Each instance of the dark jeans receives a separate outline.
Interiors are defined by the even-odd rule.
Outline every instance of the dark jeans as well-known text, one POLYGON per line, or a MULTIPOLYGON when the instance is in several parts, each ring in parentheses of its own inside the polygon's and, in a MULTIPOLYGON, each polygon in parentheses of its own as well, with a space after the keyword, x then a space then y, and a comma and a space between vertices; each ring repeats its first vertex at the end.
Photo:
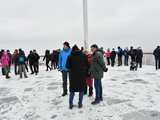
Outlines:
POLYGON ((160 59, 156 58, 155 57, 155 62, 156 70, 159 69, 160 69, 160 59))
POLYGON ((30 66, 31 73, 34 73, 34 65, 31 63, 29 63, 29 68, 30 66))
POLYGON ((49 62, 51 61, 46 61, 46 67, 48 72, 48 69, 52 70, 51 69, 50 65, 49 67, 49 62))
POLYGON ((96 80, 95 78, 94 83, 96 95, 96 99, 94 100, 99 101, 101 98, 102 100, 102 84, 101 80, 96 80))
POLYGON ((127 66, 128 66, 128 61, 129 57, 127 56, 125 56, 124 59, 124 65, 127 66))
POLYGON ((25 68, 27 71, 28 73, 29 69, 28 71, 28 66, 25 62, 25 68))
POLYGON ((114 67, 115 63, 115 59, 113 58, 111 58, 111 66, 114 67))
POLYGON ((66 71, 62 71, 62 75, 63 85, 63 93, 67 94, 67 78, 69 77, 69 73, 66 71))
POLYGON ((56 68, 57 70, 57 67, 58 65, 56 61, 52 61, 52 64, 51 62, 52 65, 51 66, 53 70, 53 66, 55 70, 56 68))
POLYGON ((35 63, 34 63, 33 67, 34 65, 34 73, 37 73, 35 74, 39 73, 39 63, 37 62, 35 63))
POLYGON ((137 60, 137 67, 140 66, 138 67, 142 68, 142 60, 141 58, 138 62, 137 60))
MULTIPOLYGON (((69 100, 69 104, 72 105, 73 105, 73 101, 75 94, 75 92, 70 92, 69 100)), ((82 105, 84 92, 79 92, 79 104, 82 105)))

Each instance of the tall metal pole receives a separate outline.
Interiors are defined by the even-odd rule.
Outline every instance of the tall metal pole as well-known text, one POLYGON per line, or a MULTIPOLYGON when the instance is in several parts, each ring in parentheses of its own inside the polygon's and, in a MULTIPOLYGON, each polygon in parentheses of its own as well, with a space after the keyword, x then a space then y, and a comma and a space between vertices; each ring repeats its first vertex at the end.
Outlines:
POLYGON ((87 50, 88 50, 88 13, 87 4, 87 0, 83 0, 83 17, 84 31, 84 49, 87 50))

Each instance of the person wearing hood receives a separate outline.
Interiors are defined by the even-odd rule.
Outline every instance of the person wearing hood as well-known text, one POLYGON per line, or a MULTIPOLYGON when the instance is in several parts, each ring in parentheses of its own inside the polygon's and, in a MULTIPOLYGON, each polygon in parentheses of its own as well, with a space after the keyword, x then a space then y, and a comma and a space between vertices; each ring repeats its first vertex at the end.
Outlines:
POLYGON ((24 53, 20 48, 19 50, 19 54, 17 60, 18 58, 18 62, 19 70, 20 78, 22 78, 22 74, 24 73, 24 77, 27 78, 28 78, 27 75, 25 66, 26 64, 27 59, 24 53))
POLYGON ((69 55, 71 54, 71 50, 70 46, 68 42, 64 42, 63 46, 63 50, 60 51, 59 58, 58 68, 60 72, 61 70, 62 74, 63 86, 63 92, 62 96, 66 96, 67 94, 67 78, 69 77, 68 73, 68 69, 66 67, 67 60, 69 55))
POLYGON ((9 69, 9 64, 10 60, 7 52, 3 51, 2 54, 0 61, 2 67, 4 71, 4 75, 6 75, 6 79, 9 79, 10 78, 9 73, 10 72, 9 69))
POLYGON ((90 71, 92 76, 94 79, 94 83, 96 96, 95 101, 92 102, 93 105, 99 104, 101 100, 102 102, 103 100, 102 91, 103 93, 102 86, 102 81, 101 81, 104 75, 105 74, 103 73, 108 71, 108 69, 105 64, 103 56, 103 53, 100 51, 99 50, 97 45, 95 44, 91 46, 91 50, 93 54, 92 53, 91 60, 91 66, 89 71, 90 71))
POLYGON ((70 91, 69 102, 69 106, 71 110, 73 107, 73 101, 75 94, 75 92, 79 92, 79 100, 78 107, 81 108, 82 108, 83 104, 82 105, 84 91, 85 89, 86 81, 85 81, 87 70, 87 60, 85 56, 82 52, 77 46, 76 44, 72 49, 71 55, 68 58, 66 66, 69 71, 70 78, 69 87, 70 91))
POLYGON ((111 54, 111 66, 114 67, 115 63, 116 56, 116 52, 114 48, 113 47, 111 54))

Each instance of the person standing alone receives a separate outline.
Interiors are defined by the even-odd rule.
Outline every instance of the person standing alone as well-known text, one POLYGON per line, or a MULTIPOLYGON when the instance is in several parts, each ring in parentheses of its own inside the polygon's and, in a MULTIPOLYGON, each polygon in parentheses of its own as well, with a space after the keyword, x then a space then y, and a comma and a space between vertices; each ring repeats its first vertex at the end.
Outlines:
POLYGON ((153 54, 155 58, 155 62, 156 70, 160 69, 160 46, 156 46, 158 47, 153 51, 153 54))

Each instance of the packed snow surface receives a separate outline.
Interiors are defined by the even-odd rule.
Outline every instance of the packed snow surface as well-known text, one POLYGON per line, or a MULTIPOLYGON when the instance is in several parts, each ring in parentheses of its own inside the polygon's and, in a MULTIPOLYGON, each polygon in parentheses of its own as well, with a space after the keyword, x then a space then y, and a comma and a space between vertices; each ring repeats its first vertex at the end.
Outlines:
MULTIPOLYGON (((64 97, 61 97, 62 91, 62 86, 61 73, 55 70, 48 72, 45 71, 45 67, 41 66, 41 70, 38 76, 32 76, 28 74, 29 78, 25 79, 19 79, 19 76, 15 76, 11 72, 11 79, 7 80, 1 76, 0 81, 0 120, 160 120, 160 71, 156 71, 153 66, 143 66, 143 68, 135 72, 129 71, 129 67, 117 67, 113 68, 109 67, 109 72, 105 74, 103 81, 103 87, 104 101, 94 107, 91 103, 94 99, 94 97, 90 98, 87 96, 84 97, 83 106, 82 110, 76 107, 72 109, 74 110, 69 110, 68 103, 68 96, 64 97)), ((78 101, 78 96, 76 93, 74 104, 77 105, 78 101)))

